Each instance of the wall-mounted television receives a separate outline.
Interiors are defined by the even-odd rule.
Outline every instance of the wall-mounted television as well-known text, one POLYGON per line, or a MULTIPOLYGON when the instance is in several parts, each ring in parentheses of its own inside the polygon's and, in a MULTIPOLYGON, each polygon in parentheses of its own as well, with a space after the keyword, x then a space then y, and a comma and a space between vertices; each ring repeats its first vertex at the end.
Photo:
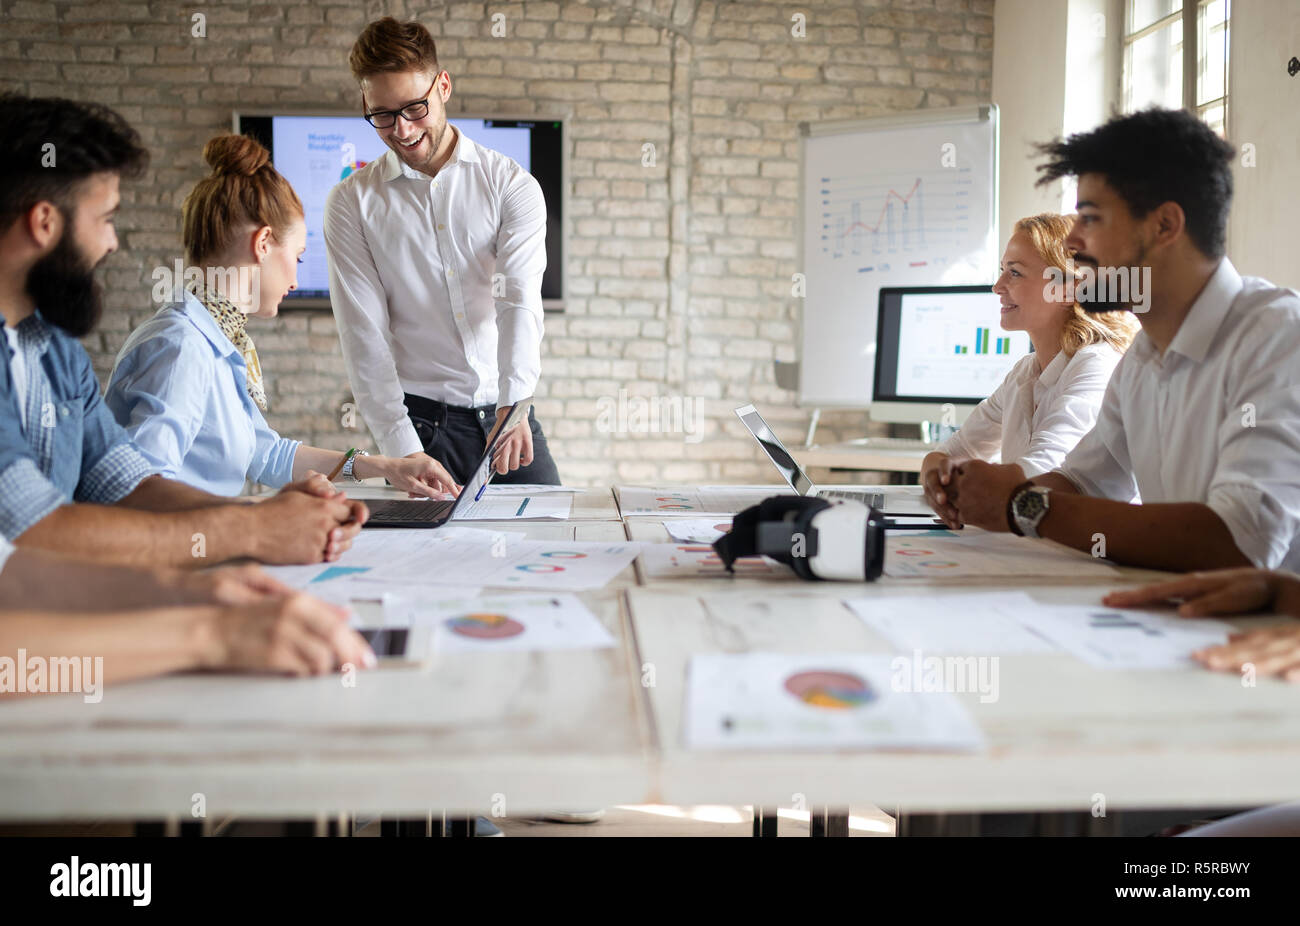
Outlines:
MULTIPOLYGON (((337 182, 388 150, 373 128, 360 116, 335 113, 293 113, 235 112, 234 131, 254 137, 270 150, 274 166, 293 186, 303 203, 307 228, 307 244, 299 274, 299 289, 288 294, 281 308, 317 308, 329 306, 328 264, 323 235, 323 218, 327 194, 337 182)), ((564 221, 565 165, 562 121, 553 119, 511 119, 456 115, 447 120, 479 144, 510 156, 537 179, 547 204, 547 265, 542 284, 543 307, 551 311, 564 308, 564 221)))

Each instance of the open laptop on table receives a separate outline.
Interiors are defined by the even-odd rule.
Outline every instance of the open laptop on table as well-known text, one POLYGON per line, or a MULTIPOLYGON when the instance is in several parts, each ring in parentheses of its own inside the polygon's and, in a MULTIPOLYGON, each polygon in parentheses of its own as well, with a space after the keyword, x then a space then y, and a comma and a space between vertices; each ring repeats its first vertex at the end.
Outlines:
POLYGON ((467 516, 481 497, 494 476, 493 455, 502 436, 526 420, 532 401, 532 397, 514 403, 509 413, 488 436, 484 453, 470 480, 463 488, 459 496, 452 500, 391 500, 367 502, 371 516, 363 526, 367 528, 438 528, 451 521, 467 516))
POLYGON ((857 486, 818 487, 795 460, 756 409, 753 404, 734 409, 736 414, 789 485, 800 495, 856 501, 874 507, 886 515, 919 516, 935 516, 921 494, 902 491, 884 492, 872 488, 857 486))

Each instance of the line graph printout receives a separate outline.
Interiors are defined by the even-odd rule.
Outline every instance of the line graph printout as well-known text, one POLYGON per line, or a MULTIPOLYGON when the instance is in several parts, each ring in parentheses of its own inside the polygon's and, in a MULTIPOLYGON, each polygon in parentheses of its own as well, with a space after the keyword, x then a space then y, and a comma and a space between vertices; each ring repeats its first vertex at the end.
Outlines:
MULTIPOLYGON (((871 119, 840 128, 810 126, 801 144, 801 268, 803 279, 800 396, 801 404, 861 408, 871 404, 878 294, 881 287, 993 283, 1000 246, 996 239, 996 107, 983 106, 946 114, 924 114, 925 120, 900 124, 896 118, 871 119)), ((1006 348, 991 334, 990 349, 1006 348)))

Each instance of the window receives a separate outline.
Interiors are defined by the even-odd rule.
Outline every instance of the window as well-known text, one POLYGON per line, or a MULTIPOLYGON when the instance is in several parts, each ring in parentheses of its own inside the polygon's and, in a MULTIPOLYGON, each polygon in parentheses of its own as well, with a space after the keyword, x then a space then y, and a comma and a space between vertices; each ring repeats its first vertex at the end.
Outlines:
POLYGON ((1151 106, 1191 109, 1221 135, 1225 134, 1227 121, 1230 0, 1127 0, 1123 47, 1123 111, 1131 112, 1151 106))

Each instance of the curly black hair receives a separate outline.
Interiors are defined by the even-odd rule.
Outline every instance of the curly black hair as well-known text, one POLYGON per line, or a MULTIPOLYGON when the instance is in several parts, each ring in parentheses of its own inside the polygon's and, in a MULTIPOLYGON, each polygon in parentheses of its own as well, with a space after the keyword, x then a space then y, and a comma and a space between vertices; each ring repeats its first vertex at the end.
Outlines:
POLYGON ((1139 219, 1164 202, 1176 202, 1184 211, 1187 235, 1196 247, 1211 259, 1224 255, 1227 222, 1233 193, 1231 165, 1236 153, 1233 146, 1217 135, 1205 122, 1185 110, 1152 108, 1113 118, 1092 131, 1036 146, 1050 160, 1038 167, 1040 186, 1067 175, 1100 174, 1139 219))
POLYGON ((94 174, 109 172, 128 178, 138 177, 147 168, 149 157, 137 131, 119 114, 106 106, 58 98, 36 98, 10 93, 0 95, 0 224, 0 229, 6 228, 40 201, 49 201, 69 212, 77 185, 94 174))

